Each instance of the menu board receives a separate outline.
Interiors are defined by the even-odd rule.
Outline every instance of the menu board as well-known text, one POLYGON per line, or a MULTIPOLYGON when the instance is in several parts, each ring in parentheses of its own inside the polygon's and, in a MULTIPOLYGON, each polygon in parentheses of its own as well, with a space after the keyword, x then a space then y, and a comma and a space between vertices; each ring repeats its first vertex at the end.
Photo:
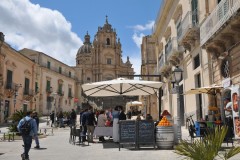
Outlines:
POLYGON ((136 121, 130 120, 126 120, 122 121, 119 121, 119 130, 120 128, 119 135, 119 139, 120 143, 136 143, 136 121))
POLYGON ((155 125, 154 127, 154 123, 153 121, 141 120, 142 121, 138 121, 138 144, 154 143, 155 143, 154 129, 155 125))

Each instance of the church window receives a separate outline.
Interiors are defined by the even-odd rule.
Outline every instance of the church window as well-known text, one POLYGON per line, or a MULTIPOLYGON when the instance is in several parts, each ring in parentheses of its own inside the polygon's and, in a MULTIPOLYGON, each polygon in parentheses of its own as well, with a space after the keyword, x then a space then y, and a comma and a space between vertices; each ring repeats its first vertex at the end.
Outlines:
POLYGON ((111 58, 107 58, 107 64, 109 64, 110 66, 111 62, 111 58))
POLYGON ((110 45, 110 39, 108 37, 106 40, 106 45, 110 45))

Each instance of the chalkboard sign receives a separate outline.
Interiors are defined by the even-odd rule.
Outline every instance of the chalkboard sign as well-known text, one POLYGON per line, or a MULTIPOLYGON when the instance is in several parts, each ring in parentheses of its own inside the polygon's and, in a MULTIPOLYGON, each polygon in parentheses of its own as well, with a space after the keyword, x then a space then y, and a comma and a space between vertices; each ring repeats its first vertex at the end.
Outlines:
POLYGON ((126 120, 122 121, 119 121, 119 139, 120 143, 136 143, 136 135, 137 137, 136 130, 136 121, 130 120, 126 120))
POLYGON ((149 143, 153 144, 154 143, 155 145, 154 126, 155 128, 154 123, 153 121, 142 120, 137 122, 138 126, 137 129, 138 127, 138 139, 137 137, 138 144, 145 144, 149 143))

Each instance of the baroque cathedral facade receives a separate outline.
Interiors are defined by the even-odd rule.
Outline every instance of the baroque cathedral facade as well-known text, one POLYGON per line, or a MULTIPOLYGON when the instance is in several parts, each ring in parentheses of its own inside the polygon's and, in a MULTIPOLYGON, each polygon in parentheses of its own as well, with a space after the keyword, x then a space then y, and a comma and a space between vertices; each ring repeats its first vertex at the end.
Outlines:
MULTIPOLYGON (((78 98, 84 103, 84 96, 81 90, 81 85, 85 83, 102 81, 114 79, 119 77, 122 75, 131 75, 127 78, 134 78, 130 76, 134 74, 134 70, 128 56, 125 64, 122 59, 122 52, 120 38, 117 37, 116 31, 108 21, 107 16, 105 23, 102 27, 98 27, 98 30, 94 37, 92 44, 91 41, 90 36, 87 31, 87 33, 84 38, 84 43, 79 49, 76 56, 76 65, 75 69, 77 78, 78 80, 77 84, 78 98)), ((113 107, 114 103, 113 102, 117 100, 113 98, 109 99, 104 97, 105 101, 106 101, 104 106, 109 105, 109 107, 113 107)), ((101 104, 104 100, 102 98, 101 101, 99 100, 93 100, 97 103, 101 104)))

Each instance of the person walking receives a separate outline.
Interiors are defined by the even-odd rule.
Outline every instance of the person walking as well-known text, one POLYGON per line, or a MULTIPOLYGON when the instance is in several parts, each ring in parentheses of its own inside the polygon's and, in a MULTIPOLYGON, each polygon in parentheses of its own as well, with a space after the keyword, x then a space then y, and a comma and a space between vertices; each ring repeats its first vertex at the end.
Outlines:
POLYGON ((72 111, 70 115, 71 124, 74 126, 76 125, 76 117, 77 117, 76 113, 74 109, 72 109, 72 111))
POLYGON ((50 114, 50 118, 52 122, 51 125, 52 128, 55 120, 55 114, 53 110, 50 114))
POLYGON ((32 111, 28 111, 26 117, 22 118, 18 124, 17 128, 20 133, 22 134, 22 138, 24 143, 24 153, 21 154, 21 156, 22 160, 29 160, 29 153, 32 143, 32 137, 36 135, 37 135, 37 126, 36 122, 32 117, 31 119, 32 113, 32 111))
MULTIPOLYGON (((35 111, 34 110, 32 118, 36 121, 37 127, 37 131, 38 133, 39 127, 39 120, 38 113, 35 111)), ((38 149, 40 148, 38 134, 36 134, 34 137, 34 139, 36 144, 37 145, 33 148, 38 149)))

